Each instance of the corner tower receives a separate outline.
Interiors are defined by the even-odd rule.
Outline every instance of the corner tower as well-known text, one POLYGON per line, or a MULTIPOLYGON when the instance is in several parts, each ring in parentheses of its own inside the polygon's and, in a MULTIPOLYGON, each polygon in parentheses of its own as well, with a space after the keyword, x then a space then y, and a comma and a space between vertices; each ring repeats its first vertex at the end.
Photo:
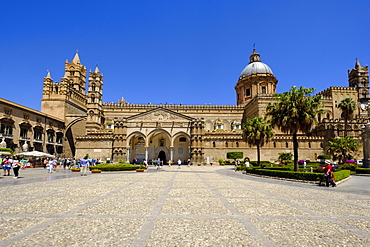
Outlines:
POLYGON ((272 71, 269 66, 264 63, 260 62, 260 55, 256 51, 256 49, 253 49, 253 54, 249 57, 250 61, 248 65, 244 68, 240 75, 236 86, 235 86, 237 101, 237 105, 245 106, 254 96, 261 94, 272 94, 276 93, 276 86, 278 81, 275 77, 272 71))
POLYGON ((355 68, 350 71, 349 69, 348 71, 348 75, 349 87, 353 87, 357 88, 359 97, 358 101, 362 102, 360 103, 366 102, 370 99, 369 88, 369 77, 368 66, 361 66, 359 61, 360 60, 356 59, 355 68))
POLYGON ((86 67, 81 64, 78 54, 77 52, 70 64, 66 59, 64 77, 61 78, 61 82, 54 82, 49 71, 44 80, 42 101, 41 104, 41 111, 52 116, 65 120, 68 114, 77 115, 86 115, 86 97, 85 93, 86 75, 86 67))

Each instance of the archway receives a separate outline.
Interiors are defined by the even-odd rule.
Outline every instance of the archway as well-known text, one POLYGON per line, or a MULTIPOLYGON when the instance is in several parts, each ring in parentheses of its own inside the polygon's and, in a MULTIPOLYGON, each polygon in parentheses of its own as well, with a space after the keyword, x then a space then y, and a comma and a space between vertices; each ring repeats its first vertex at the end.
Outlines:
POLYGON ((161 150, 158 155, 158 157, 162 162, 163 160, 163 164, 166 164, 167 163, 166 160, 167 162, 166 155, 165 151, 161 150))

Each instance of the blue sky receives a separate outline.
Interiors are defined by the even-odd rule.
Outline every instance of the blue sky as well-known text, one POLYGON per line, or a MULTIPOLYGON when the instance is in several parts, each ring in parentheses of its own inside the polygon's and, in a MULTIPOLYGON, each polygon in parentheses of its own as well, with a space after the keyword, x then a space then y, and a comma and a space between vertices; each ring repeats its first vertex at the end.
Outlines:
POLYGON ((278 80, 277 92, 287 91, 292 85, 313 87, 319 92, 331 86, 348 86, 347 70, 353 68, 357 57, 362 65, 370 63, 369 25, 370 21, 370 1, 313 0, 305 1, 194 0, 178 1, 174 0, 90 1, 15 1, 3 1, 0 11, 0 84, 3 90, 0 97, 40 111, 43 79, 49 70, 53 79, 59 82, 64 73, 64 63, 67 58, 70 62, 78 49, 81 62, 90 70, 94 70, 96 63, 104 76, 103 102, 117 102, 122 96, 130 103, 209 104, 232 105, 236 104, 234 87, 242 70, 248 64, 254 43, 263 63, 270 66, 278 80))

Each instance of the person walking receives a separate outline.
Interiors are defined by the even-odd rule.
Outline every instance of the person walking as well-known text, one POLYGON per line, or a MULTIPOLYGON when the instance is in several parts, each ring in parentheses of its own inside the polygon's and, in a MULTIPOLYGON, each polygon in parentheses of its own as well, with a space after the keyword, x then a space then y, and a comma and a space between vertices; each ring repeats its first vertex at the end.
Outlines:
POLYGON ((54 160, 52 159, 48 159, 47 162, 48 173, 52 173, 54 168, 54 160))
POLYGON ((181 163, 182 163, 181 159, 178 159, 178 163, 177 161, 178 165, 178 169, 181 169, 181 163))
POLYGON ((13 160, 12 164, 13 174, 14 172, 14 177, 12 178, 17 179, 18 179, 19 174, 19 170, 21 167, 21 163, 18 158, 19 157, 15 157, 13 160))
POLYGON ((330 161, 328 160, 326 160, 325 163, 326 165, 324 169, 324 175, 326 183, 326 187, 329 187, 329 183, 330 184, 334 187, 336 187, 336 183, 334 181, 334 175, 332 166, 330 161))
POLYGON ((80 166, 81 177, 82 176, 87 176, 87 170, 90 164, 90 162, 87 155, 84 158, 79 160, 80 166))
POLYGON ((2 162, 4 174, 3 176, 10 176, 10 171, 12 164, 13 160, 8 156, 6 156, 4 160, 3 158, 3 164, 2 162))

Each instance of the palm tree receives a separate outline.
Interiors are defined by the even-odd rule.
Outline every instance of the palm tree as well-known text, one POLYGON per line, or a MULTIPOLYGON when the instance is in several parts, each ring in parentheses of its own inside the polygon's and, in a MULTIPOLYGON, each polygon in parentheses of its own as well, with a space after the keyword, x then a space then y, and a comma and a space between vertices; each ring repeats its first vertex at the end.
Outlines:
POLYGON ((339 103, 338 107, 342 112, 342 116, 344 117, 345 121, 345 136, 347 136, 348 120, 352 114, 356 109, 356 102, 351 99, 353 98, 346 98, 339 103))
POLYGON ((359 142, 353 139, 355 138, 351 137, 346 137, 348 136, 341 138, 335 138, 331 141, 328 142, 327 150, 340 160, 343 163, 347 160, 351 159, 359 150, 361 146, 359 142))
POLYGON ((271 139, 274 134, 273 129, 273 127, 271 126, 269 121, 262 117, 254 117, 256 118, 246 119, 246 120, 243 124, 243 130, 244 136, 249 144, 256 146, 257 146, 257 160, 259 167, 260 165, 260 151, 261 147, 271 139))
POLYGON ((322 103, 322 96, 318 95, 310 97, 310 95, 316 89, 301 87, 297 89, 294 85, 290 90, 290 91, 274 95, 277 102, 271 103, 267 106, 267 110, 266 115, 270 117, 272 125, 278 127, 283 132, 292 134, 294 161, 294 171, 298 171, 298 132, 309 133, 317 121, 316 116, 325 112, 321 109, 322 103))

